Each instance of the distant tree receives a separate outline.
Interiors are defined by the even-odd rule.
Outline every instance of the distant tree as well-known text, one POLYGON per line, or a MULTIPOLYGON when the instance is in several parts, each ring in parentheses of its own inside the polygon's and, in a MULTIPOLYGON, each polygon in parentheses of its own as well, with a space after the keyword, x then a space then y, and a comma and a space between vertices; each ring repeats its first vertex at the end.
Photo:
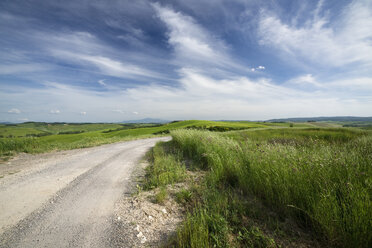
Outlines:
POLYGON ((291 123, 290 122, 289 127, 293 127, 294 125, 295 124, 291 123))

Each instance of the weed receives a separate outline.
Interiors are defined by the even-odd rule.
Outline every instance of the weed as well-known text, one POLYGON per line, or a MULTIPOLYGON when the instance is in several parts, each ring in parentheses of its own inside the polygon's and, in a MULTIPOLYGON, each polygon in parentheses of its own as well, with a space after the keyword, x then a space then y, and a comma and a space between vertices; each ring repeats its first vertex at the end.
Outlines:
POLYGON ((161 187, 159 191, 155 196, 155 203, 163 205, 165 201, 168 197, 168 193, 166 188, 165 187, 161 187))
POLYGON ((165 155, 164 148, 164 143, 158 143, 153 149, 149 155, 152 162, 150 166, 146 168, 145 188, 148 189, 154 188, 160 186, 166 186, 164 185, 180 182, 184 180, 186 176, 186 172, 185 165, 178 160, 174 155, 168 154, 170 155, 165 155))
POLYGON ((238 232, 238 234, 237 238, 244 247, 268 248, 277 247, 276 243, 275 242, 272 238, 268 238, 258 227, 253 227, 249 230, 244 227, 243 227, 241 231, 238 232))
POLYGON ((190 202, 192 197, 192 192, 186 189, 183 189, 181 190, 174 195, 176 195, 176 199, 177 203, 184 204, 190 202))

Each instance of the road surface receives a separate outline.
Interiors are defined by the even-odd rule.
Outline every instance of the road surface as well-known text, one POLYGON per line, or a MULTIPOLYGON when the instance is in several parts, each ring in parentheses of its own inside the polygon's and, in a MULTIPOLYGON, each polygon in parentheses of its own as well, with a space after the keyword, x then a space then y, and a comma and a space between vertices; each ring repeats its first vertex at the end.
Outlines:
POLYGON ((115 202, 119 199, 128 188, 131 173, 147 150, 157 142, 169 140, 169 137, 144 139, 105 145, 97 147, 52 153, 40 155, 29 155, 23 159, 11 161, 9 166, 20 168, 20 172, 0 178, 0 247, 111 247, 114 242, 111 242, 112 235, 110 235, 113 223, 113 210, 115 202))

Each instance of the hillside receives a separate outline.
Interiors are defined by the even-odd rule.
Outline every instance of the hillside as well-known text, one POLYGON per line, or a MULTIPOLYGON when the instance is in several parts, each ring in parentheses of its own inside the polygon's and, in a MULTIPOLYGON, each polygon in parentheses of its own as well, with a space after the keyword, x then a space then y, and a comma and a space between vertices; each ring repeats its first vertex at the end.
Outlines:
POLYGON ((271 122, 299 122, 318 121, 326 121, 343 122, 347 122, 360 121, 364 122, 369 121, 367 122, 372 122, 372 117, 365 117, 345 116, 338 116, 336 117, 305 117, 291 118, 271 119, 266 121, 271 122))

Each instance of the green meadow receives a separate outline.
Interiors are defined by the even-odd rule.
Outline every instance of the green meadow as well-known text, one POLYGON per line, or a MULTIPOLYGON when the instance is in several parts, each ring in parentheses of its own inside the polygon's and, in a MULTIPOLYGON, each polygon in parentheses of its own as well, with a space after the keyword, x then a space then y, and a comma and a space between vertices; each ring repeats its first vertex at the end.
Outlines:
POLYGON ((311 128, 300 128, 252 129, 218 133, 202 130, 175 130, 171 132, 173 140, 167 143, 160 143, 153 149, 145 185, 152 187, 162 187, 166 185, 184 181, 188 170, 196 172, 201 171, 205 176, 202 182, 179 194, 186 195, 187 199, 182 201, 187 210, 186 219, 179 228, 176 235, 169 243, 169 247, 360 247, 370 247, 372 240, 372 133, 361 129, 343 128, 311 128))
POLYGON ((20 152, 31 153, 37 153, 46 152, 54 150, 63 150, 88 147, 110 143, 133 139, 151 137, 168 134, 172 130, 185 128, 202 129, 215 129, 215 131, 226 131, 247 129, 254 128, 262 128, 274 126, 281 126, 269 123, 243 122, 220 122, 206 121, 191 120, 187 121, 180 121, 164 124, 108 124, 104 123, 94 124, 84 123, 80 124, 72 123, 43 123, 31 122, 19 124, 4 125, 0 125, 0 157, 10 157, 20 152))

